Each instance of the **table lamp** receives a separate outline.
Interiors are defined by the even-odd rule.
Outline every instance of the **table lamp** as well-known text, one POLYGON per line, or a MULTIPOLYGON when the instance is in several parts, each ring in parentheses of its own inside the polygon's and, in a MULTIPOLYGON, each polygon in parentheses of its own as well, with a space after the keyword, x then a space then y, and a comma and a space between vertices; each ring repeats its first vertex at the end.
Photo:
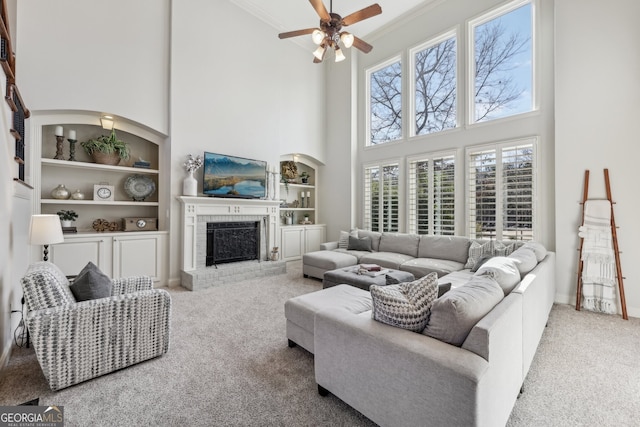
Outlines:
POLYGON ((53 244, 63 242, 64 238, 59 217, 55 214, 42 214, 31 216, 29 235, 29 243, 32 245, 44 245, 44 261, 48 261, 48 248, 49 244, 53 244))

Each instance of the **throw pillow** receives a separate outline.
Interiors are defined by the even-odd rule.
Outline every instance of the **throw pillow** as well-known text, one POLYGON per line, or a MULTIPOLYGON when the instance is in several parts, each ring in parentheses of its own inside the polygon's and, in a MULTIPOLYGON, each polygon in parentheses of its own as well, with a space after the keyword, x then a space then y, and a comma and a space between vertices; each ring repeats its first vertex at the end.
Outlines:
POLYGON ((469 269, 473 268, 483 255, 493 255, 493 241, 489 241, 484 243, 481 243, 477 241, 472 241, 469 247, 469 256, 464 268, 469 269))
POLYGON ((345 231, 340 231, 340 234, 338 242, 338 248, 341 249, 347 249, 349 244, 349 237, 352 236, 357 236, 357 231, 353 230, 349 232, 345 231))
POLYGON ((366 237, 360 238, 352 236, 348 236, 348 245, 347 249, 350 250, 363 251, 367 251, 371 252, 371 241, 370 237, 366 237))
POLYGON ((535 254, 538 262, 541 262, 545 257, 547 252, 545 247, 540 243, 536 242, 527 242, 521 247, 527 248, 534 251, 535 254))
POLYGON ((423 330, 428 321, 430 308, 438 293, 437 275, 435 272, 412 282, 386 286, 370 285, 370 291, 373 305, 372 316, 374 320, 396 327, 418 332, 423 330))
MULTIPOLYGON (((438 285, 438 294, 437 296, 438 298, 451 289, 451 283, 441 283, 439 284, 438 285)), ((394 285, 402 283, 404 283, 394 277, 387 274, 386 276, 385 274, 386 280, 386 285, 394 285)))
POLYGON ((493 251, 495 256, 507 256, 511 254, 515 249, 515 243, 508 244, 504 244, 504 243, 499 241, 495 241, 493 251))
POLYGON ((504 293, 496 281, 487 276, 474 276, 465 285, 452 289, 441 297, 435 300, 430 309, 430 318, 423 334, 453 345, 461 346, 476 323, 494 308, 504 297, 504 293))
POLYGON ((81 271, 70 286, 71 291, 78 302, 87 300, 110 297, 112 293, 112 280, 100 270, 96 265, 91 262, 89 262, 81 271))
POLYGON ((471 269, 471 272, 475 273, 480 267, 490 259, 494 256, 493 255, 487 254, 486 255, 482 255, 482 256, 471 269))
POLYGON ((523 277, 536 267, 538 263, 535 253, 530 248, 521 247, 508 256, 508 257, 519 261, 516 265, 520 273, 521 277, 523 277))
POLYGON ((485 275, 494 279, 500 286, 504 292, 505 297, 517 286, 521 279, 520 273, 516 265, 518 261, 512 258, 502 257, 493 257, 480 267, 474 275, 479 276, 485 275))

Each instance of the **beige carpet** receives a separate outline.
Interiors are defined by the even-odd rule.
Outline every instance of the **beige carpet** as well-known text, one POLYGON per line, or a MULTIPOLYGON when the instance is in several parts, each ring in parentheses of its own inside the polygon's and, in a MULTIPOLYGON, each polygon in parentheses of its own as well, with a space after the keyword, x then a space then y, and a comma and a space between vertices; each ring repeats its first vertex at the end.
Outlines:
MULTIPOLYGON (((287 275, 226 285, 197 292, 171 290, 173 302, 171 349, 165 356, 58 392, 52 392, 47 386, 32 349, 16 349, 8 366, 0 374, 0 405, 13 405, 39 397, 41 405, 64 405, 67 426, 174 426, 368 426, 374 424, 331 395, 324 399, 317 394, 313 371, 313 356, 300 348, 289 349, 286 344, 283 304, 290 297, 320 289, 321 282, 302 278, 300 263, 289 263, 287 275)), ((580 426, 636 425, 640 410, 640 319, 624 321, 617 317, 577 311, 568 306, 555 306, 536 358, 525 384, 525 394, 517 401, 508 426, 580 426)))

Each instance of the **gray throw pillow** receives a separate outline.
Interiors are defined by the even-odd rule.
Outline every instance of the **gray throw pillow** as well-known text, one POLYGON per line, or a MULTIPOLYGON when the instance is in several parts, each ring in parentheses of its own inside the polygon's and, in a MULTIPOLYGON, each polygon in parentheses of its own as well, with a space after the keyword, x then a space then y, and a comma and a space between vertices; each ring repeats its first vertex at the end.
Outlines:
POLYGON ((356 236, 358 231, 352 230, 348 232, 346 231, 340 231, 340 234, 338 242, 338 248, 343 249, 347 249, 349 244, 349 237, 352 236, 356 236))
POLYGON ((492 310, 503 298, 504 294, 501 288, 495 280, 487 276, 474 276, 465 285, 452 289, 441 297, 435 300, 430 309, 430 315, 428 323, 422 333, 426 335, 456 346, 461 346, 476 323, 492 310))
POLYGON ((482 256, 471 269, 471 272, 475 273, 478 269, 490 259, 494 256, 493 255, 487 254, 483 255, 482 256))
POLYGON ((488 241, 483 243, 473 240, 469 246, 468 259, 464 267, 465 269, 469 269, 473 268, 483 255, 494 255, 493 245, 493 241, 488 241))
POLYGON ((365 251, 371 252, 372 248, 371 247, 371 241, 370 237, 356 238, 358 237, 349 236, 348 250, 365 251))
POLYGON ((428 321, 429 310, 438 293, 437 275, 435 272, 412 282, 386 286, 370 285, 373 309, 372 316, 374 320, 396 327, 418 332, 423 330, 428 321))
POLYGON ((76 299, 77 302, 108 297, 110 297, 112 293, 112 280, 102 272, 96 265, 91 262, 89 262, 81 271, 70 286, 70 289, 76 299))

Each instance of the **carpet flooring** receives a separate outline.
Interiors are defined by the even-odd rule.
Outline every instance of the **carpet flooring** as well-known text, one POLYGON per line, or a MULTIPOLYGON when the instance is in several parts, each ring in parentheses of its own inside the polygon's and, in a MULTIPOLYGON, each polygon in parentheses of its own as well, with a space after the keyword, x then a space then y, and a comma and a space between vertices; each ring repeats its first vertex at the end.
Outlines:
MULTIPOLYGON (((32 349, 15 348, 7 367, 0 372, 0 405, 15 405, 37 398, 41 405, 64 406, 66 426, 371 426, 375 424, 333 396, 320 397, 317 392, 313 371, 313 356, 299 347, 287 348, 283 305, 288 298, 321 289, 321 281, 302 278, 300 262, 288 263, 286 275, 245 281, 194 292, 178 289, 170 289, 173 303, 171 347, 168 353, 162 357, 56 392, 49 390, 32 349)), ((623 320, 619 317, 576 311, 571 306, 555 305, 525 385, 525 392, 516 403, 507 426, 637 426, 640 406, 640 319, 623 320)))

